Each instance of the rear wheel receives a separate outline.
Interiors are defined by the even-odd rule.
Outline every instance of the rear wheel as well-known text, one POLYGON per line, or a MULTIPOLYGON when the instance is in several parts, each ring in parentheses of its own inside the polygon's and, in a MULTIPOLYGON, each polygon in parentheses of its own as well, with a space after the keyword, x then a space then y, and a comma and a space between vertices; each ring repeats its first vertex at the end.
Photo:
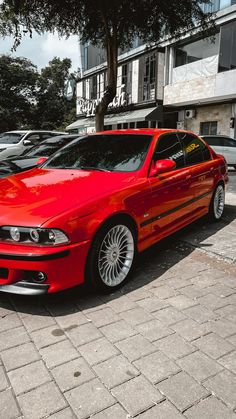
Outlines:
POLYGON ((108 225, 101 229, 95 238, 91 248, 88 260, 87 271, 89 281, 97 288, 104 291, 109 292, 115 291, 118 288, 126 281, 133 267, 136 254, 136 236, 133 228, 127 223, 121 222, 123 223, 113 223, 108 225))
POLYGON ((210 220, 215 221, 219 221, 222 217, 224 211, 225 201, 225 192, 223 184, 218 184, 214 192, 209 209, 209 214, 210 220))

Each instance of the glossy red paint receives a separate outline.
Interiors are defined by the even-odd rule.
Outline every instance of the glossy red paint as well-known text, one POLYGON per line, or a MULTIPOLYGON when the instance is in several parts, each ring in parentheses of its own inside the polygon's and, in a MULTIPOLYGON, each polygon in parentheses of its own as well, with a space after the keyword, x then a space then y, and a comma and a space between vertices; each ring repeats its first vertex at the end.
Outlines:
POLYGON ((228 177, 225 161, 221 156, 217 156, 209 147, 211 159, 202 163, 178 169, 174 168, 156 176, 152 176, 152 158, 155 147, 161 135, 170 132, 180 132, 176 130, 144 129, 140 130, 129 130, 107 131, 102 134, 148 134, 153 137, 143 166, 137 172, 103 172, 84 170, 71 170, 39 168, 0 180, 0 226, 12 226, 54 228, 64 231, 69 238, 69 245, 41 246, 0 241, 0 286, 13 284, 26 279, 28 271, 38 271, 46 273, 49 294, 83 283, 85 279, 85 269, 88 253, 96 233, 105 222, 115 215, 121 214, 131 218, 136 226, 138 239, 137 248, 141 251, 207 213, 214 189, 219 182, 227 183, 228 177))

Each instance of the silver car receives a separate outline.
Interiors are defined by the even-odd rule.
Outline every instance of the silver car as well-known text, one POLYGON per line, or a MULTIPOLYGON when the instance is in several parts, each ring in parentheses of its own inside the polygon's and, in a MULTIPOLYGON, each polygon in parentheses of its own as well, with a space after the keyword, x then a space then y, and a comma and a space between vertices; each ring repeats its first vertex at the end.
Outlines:
POLYGON ((235 170, 236 168, 236 139, 231 138, 227 136, 219 135, 202 135, 201 137, 206 141, 217 154, 219 154, 223 155, 227 162, 228 166, 233 166, 235 170))
POLYGON ((66 134, 61 132, 37 130, 17 130, 15 131, 11 131, 0 134, 0 161, 6 158, 13 156, 17 156, 22 154, 33 146, 38 144, 42 141, 50 137, 62 134, 66 134))

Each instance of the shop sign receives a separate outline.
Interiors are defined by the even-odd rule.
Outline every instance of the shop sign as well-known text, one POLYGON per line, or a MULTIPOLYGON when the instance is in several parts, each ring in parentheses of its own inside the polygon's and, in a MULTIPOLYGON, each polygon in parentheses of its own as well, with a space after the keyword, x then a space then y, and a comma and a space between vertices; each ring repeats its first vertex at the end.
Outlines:
MULTIPOLYGON (((91 117, 95 116, 95 113, 97 105, 101 102, 102 98, 91 100, 80 97, 78 97, 77 100, 77 116, 80 115, 84 115, 87 117, 91 117)), ((115 109, 127 106, 128 104, 128 96, 125 90, 125 84, 121 85, 121 86, 119 95, 116 95, 112 102, 108 105, 108 109, 115 109)))

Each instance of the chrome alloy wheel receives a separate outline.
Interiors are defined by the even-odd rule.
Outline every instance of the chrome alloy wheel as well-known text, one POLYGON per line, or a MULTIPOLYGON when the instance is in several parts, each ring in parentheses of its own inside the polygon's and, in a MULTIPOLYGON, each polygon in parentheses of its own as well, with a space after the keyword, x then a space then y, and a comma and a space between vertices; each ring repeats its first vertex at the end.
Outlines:
POLYGON ((214 199, 213 208, 214 206, 214 215, 217 220, 219 220, 223 214, 225 202, 225 193, 224 189, 222 185, 218 185, 215 192, 214 199))
POLYGON ((102 280, 106 285, 110 287, 114 287, 120 284, 125 279, 129 272, 131 268, 134 258, 135 248, 134 239, 132 234, 129 228, 125 225, 116 225, 110 229, 104 238, 100 247, 99 255, 98 260, 98 267, 100 275, 102 280))

